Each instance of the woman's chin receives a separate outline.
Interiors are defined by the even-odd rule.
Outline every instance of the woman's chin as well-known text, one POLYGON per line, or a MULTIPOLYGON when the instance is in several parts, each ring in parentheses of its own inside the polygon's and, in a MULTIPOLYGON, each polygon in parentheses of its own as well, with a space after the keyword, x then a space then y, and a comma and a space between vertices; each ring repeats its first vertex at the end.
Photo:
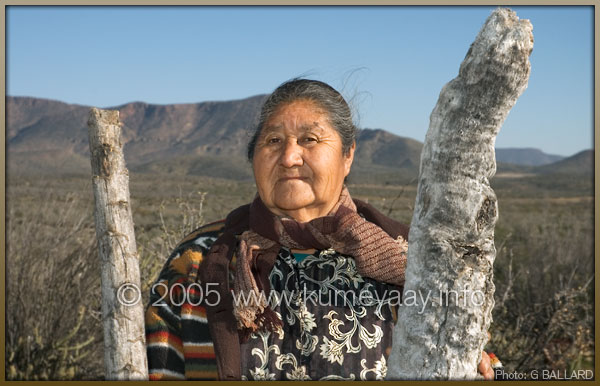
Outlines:
POLYGON ((284 200, 279 199, 275 203, 278 208, 283 211, 294 211, 301 210, 307 207, 313 203, 313 200, 305 199, 300 199, 297 197, 292 198, 294 199, 284 200))
POLYGON ((310 192, 303 192, 296 189, 294 190, 284 191, 276 193, 274 202, 277 208, 283 211, 294 211, 301 210, 310 206, 314 203, 315 199, 314 195, 310 192))

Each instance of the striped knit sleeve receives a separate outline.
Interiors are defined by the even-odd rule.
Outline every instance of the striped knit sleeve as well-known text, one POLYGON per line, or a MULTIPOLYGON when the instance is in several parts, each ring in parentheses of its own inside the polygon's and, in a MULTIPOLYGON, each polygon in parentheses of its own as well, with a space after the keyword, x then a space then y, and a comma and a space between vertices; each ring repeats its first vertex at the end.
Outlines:
POLYGON ((204 289, 198 281, 198 267, 214 241, 221 234, 224 223, 220 222, 207 225, 195 231, 182 240, 169 257, 150 291, 150 300, 146 310, 145 321, 149 380, 181 380, 185 379, 204 380, 217 379, 218 375, 213 345, 207 322, 205 309, 201 304, 204 289))

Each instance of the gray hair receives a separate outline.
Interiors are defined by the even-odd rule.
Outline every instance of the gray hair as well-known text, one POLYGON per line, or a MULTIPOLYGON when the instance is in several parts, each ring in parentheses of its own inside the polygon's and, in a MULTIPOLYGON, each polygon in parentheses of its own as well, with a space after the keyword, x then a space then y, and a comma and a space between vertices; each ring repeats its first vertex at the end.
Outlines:
POLYGON ((248 161, 252 162, 256 143, 263 127, 265 123, 280 106, 299 100, 308 100, 317 104, 328 116, 329 123, 340 135, 342 142, 342 151, 346 156, 355 141, 357 129, 353 122, 351 110, 342 95, 332 87, 325 83, 320 81, 307 79, 300 79, 296 78, 288 81, 276 88, 263 104, 259 117, 259 121, 254 133, 248 145, 247 152, 248 161))

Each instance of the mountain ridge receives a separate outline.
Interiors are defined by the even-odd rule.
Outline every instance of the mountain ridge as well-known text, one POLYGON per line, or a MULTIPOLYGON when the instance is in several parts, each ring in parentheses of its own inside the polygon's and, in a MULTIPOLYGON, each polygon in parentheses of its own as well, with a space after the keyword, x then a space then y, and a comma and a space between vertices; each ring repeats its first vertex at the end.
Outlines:
MULTIPOLYGON (((213 175, 238 179, 252 179, 249 163, 245 159, 246 147, 266 95, 257 95, 246 98, 228 101, 213 101, 179 104, 152 104, 136 101, 107 108, 119 110, 126 161, 130 169, 136 172, 171 173, 197 175, 213 175)), ((7 111, 7 167, 11 173, 90 173, 86 125, 90 107, 41 98, 8 96, 6 100, 7 111)), ((417 178, 422 145, 420 141, 397 135, 381 129, 362 128, 357 132, 357 149, 350 179, 357 181, 395 183, 417 178)), ((496 149, 499 169, 508 161, 515 160, 522 165, 506 165, 510 169, 524 169, 537 173, 557 172, 555 168, 536 169, 548 164, 548 160, 563 161, 563 157, 547 154, 535 148, 518 149, 496 149)), ((569 172, 582 172, 582 170, 571 167, 569 172)))

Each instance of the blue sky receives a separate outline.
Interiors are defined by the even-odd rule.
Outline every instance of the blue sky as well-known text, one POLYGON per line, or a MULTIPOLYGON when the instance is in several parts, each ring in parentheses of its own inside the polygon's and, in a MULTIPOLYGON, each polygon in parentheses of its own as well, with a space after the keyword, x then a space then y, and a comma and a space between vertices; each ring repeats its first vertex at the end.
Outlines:
MULTIPOLYGON (((305 76, 329 82, 351 100, 360 127, 381 128, 397 134, 423 141, 429 124, 429 117, 443 85, 456 76, 461 62, 484 21, 494 7, 481 6, 289 7, 175 7, 7 6, 7 95, 32 96, 101 107, 115 106, 134 101, 162 104, 238 99, 271 92, 281 82, 296 76, 305 76)), ((497 139, 497 147, 537 147, 548 153, 568 156, 593 146, 593 6, 515 6, 518 17, 532 20, 535 40, 529 86, 509 115, 497 139)))

